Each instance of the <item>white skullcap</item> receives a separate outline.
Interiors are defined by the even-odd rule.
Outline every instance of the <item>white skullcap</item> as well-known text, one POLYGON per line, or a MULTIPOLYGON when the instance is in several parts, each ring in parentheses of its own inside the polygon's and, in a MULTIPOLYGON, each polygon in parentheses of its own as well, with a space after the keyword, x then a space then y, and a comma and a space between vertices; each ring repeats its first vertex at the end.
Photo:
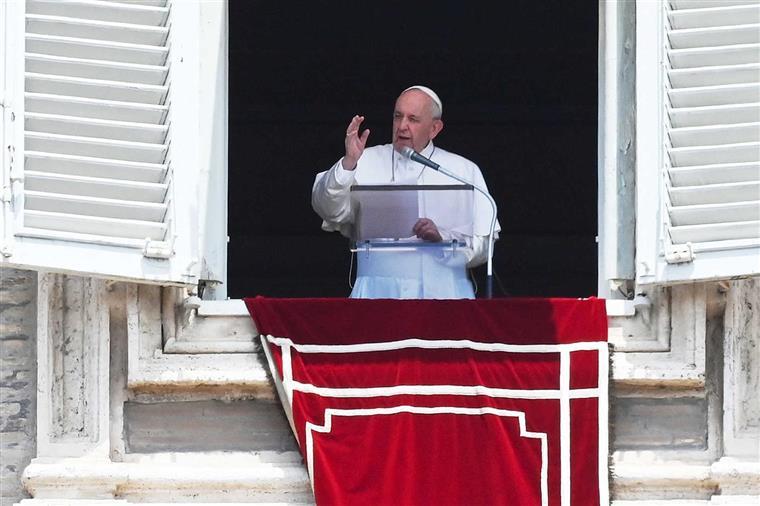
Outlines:
POLYGON ((402 92, 402 94, 408 91, 413 90, 418 90, 424 93, 430 97, 437 106, 442 115, 442 102, 438 96, 433 90, 428 87, 421 85, 415 85, 409 87, 402 92))

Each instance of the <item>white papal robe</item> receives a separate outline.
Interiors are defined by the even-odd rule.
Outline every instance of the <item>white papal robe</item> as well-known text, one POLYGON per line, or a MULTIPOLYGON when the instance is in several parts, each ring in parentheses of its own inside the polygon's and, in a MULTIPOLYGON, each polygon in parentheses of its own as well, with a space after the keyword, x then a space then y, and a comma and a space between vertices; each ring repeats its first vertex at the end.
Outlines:
MULTIPOLYGON (((475 191, 473 206, 473 231, 463 232, 447 225, 445 216, 420 216, 434 221, 444 241, 456 240, 465 246, 454 253, 431 248, 413 252, 379 253, 374 255, 357 252, 357 278, 350 297, 357 298, 420 298, 435 299, 474 298, 474 292, 465 269, 487 262, 488 237, 493 210, 487 198, 475 191)), ((450 185, 459 183, 449 177, 402 156, 394 150, 392 143, 365 149, 354 171, 345 170, 340 159, 328 170, 317 174, 312 191, 312 206, 323 220, 322 228, 327 231, 338 231, 350 238, 355 217, 350 194, 351 185, 409 184, 432 185, 450 185)), ((484 189, 486 185, 479 167, 468 159, 442 149, 430 142, 421 153, 452 173, 484 189)), ((500 228, 497 220, 495 231, 496 239, 500 228)))

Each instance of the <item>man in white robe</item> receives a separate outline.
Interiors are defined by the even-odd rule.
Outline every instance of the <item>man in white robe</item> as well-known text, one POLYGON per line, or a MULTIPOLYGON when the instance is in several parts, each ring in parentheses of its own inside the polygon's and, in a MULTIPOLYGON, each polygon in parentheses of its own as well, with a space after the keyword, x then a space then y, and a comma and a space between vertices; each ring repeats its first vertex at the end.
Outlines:
MULTIPOLYGON (((432 141, 442 130, 442 104, 435 92, 425 86, 412 86, 401 93, 395 104, 393 119, 392 143, 366 148, 370 130, 359 131, 364 116, 354 116, 348 126, 345 139, 345 155, 330 169, 317 175, 312 189, 312 206, 323 220, 322 228, 327 231, 339 231, 350 238, 355 217, 350 194, 351 186, 387 184, 440 185, 458 184, 451 178, 404 157, 400 153, 404 147, 410 147, 449 171, 478 187, 486 188, 480 169, 473 162, 435 146, 432 141)), ((358 264, 357 278, 351 297, 358 298, 432 298, 437 299, 474 298, 474 292, 465 269, 487 262, 488 239, 493 209, 485 196, 475 192, 473 207, 474 224, 471 230, 464 231, 448 226, 445 213, 432 210, 415 223, 409 234, 429 243, 456 240, 467 247, 453 253, 426 247, 412 252, 379 253, 371 255, 357 254, 358 264)), ((447 202, 431 203, 430 208, 442 209, 447 202)), ((495 233, 501 230, 497 221, 495 233)))

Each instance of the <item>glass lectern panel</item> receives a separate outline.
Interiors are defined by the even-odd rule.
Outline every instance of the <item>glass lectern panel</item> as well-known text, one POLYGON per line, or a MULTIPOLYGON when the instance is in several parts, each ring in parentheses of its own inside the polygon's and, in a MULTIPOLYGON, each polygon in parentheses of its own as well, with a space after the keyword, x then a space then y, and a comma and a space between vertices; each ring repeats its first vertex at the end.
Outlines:
POLYGON ((351 188, 352 207, 355 214, 354 241, 359 242, 374 241, 419 242, 411 230, 419 218, 428 218, 435 222, 439 229, 455 232, 459 235, 472 236, 473 224, 473 187, 469 185, 356 185, 351 188))

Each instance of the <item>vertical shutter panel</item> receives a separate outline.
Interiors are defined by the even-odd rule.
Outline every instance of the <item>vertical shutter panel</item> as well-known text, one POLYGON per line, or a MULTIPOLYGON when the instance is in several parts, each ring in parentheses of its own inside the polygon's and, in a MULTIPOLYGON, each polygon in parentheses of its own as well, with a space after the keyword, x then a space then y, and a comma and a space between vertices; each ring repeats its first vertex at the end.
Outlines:
POLYGON ((142 247, 146 240, 163 241, 169 238, 168 212, 170 183, 167 155, 168 124, 167 117, 169 30, 167 23, 169 11, 165 1, 120 2, 116 1, 78 0, 69 1, 27 0, 26 20, 24 141, 25 149, 23 235, 58 238, 142 247))
MULTIPOLYGON (((671 0, 666 2, 665 117, 667 138, 666 147, 666 248, 678 250, 679 246, 688 244, 698 259, 700 252, 757 246, 760 242, 760 1, 717 1, 671 0)), ((665 252, 668 261, 689 260, 680 256, 670 256, 665 252)))
MULTIPOLYGON (((3 160, 3 211, 0 265, 107 278, 176 285, 195 285, 208 262, 207 249, 200 248, 211 208, 219 215, 226 204, 224 192, 206 192, 209 177, 226 178, 226 157, 199 155, 225 137, 204 135, 198 107, 201 101, 211 110, 226 102, 226 94, 204 92, 200 61, 208 60, 208 48, 200 42, 207 32, 224 43, 227 25, 216 23, 211 31, 208 23, 224 13, 222 2, 149 0, 28 0, 2 3, 8 13, 5 33, 7 66, 2 136, 8 147, 3 160)), ((226 90, 226 60, 215 59, 219 65, 208 74, 226 90)), ((226 134, 226 121, 219 128, 226 134)))

